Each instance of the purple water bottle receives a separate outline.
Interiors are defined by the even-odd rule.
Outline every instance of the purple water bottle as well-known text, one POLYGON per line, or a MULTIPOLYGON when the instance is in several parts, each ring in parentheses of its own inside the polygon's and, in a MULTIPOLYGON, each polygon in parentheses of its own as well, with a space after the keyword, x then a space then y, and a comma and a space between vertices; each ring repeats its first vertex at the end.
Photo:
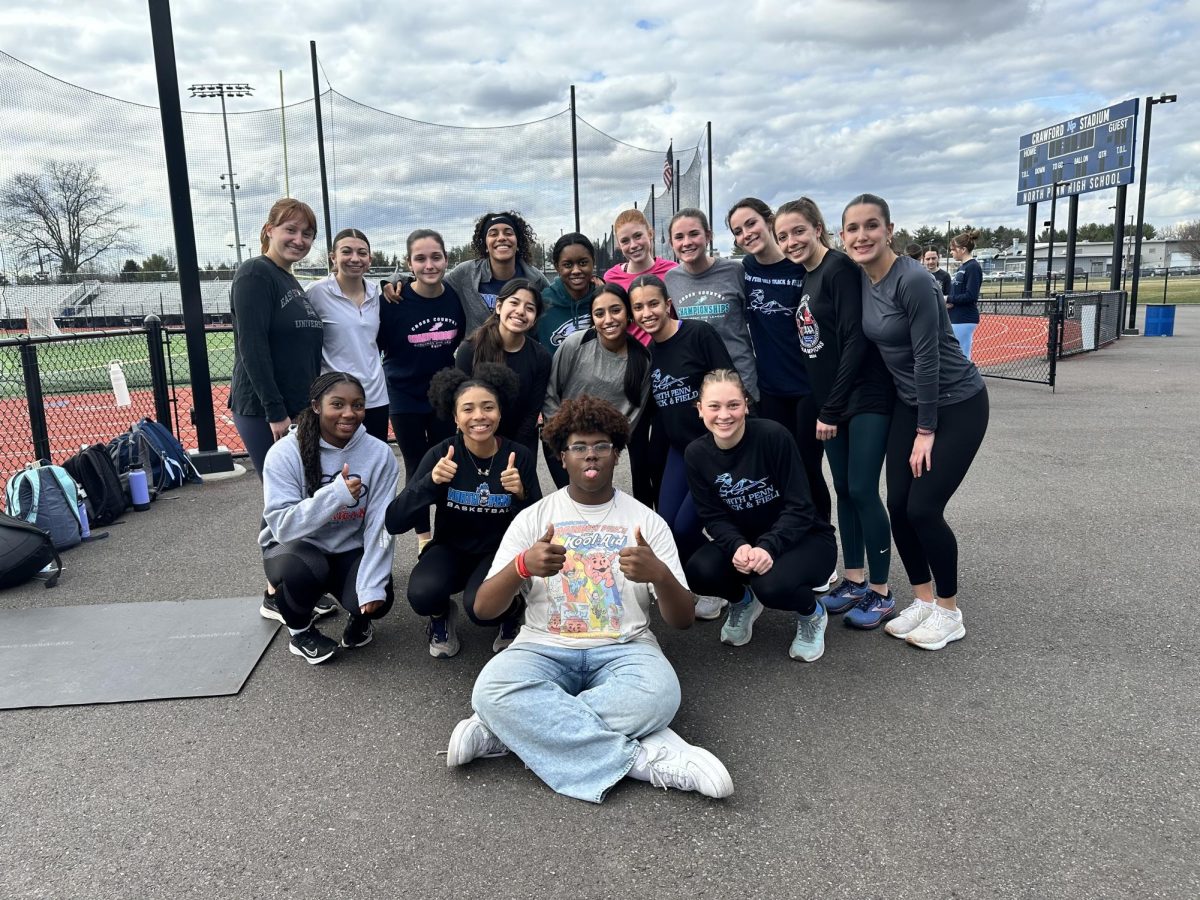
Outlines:
POLYGON ((150 509, 150 499, 146 475, 139 460, 135 459, 128 474, 131 498, 134 510, 143 511, 150 509))
POLYGON ((80 488, 79 493, 78 512, 81 530, 81 538, 86 540, 91 536, 90 527, 86 507, 86 493, 80 488))

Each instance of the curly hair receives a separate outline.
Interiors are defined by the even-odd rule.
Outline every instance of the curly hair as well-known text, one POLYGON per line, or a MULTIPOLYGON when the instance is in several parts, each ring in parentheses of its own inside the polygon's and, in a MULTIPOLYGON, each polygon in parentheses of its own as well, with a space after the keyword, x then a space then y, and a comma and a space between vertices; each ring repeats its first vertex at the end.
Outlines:
POLYGON ((487 258, 486 235, 493 219, 500 217, 509 219, 514 226, 517 242, 517 254, 523 262, 530 264, 532 249, 537 242, 537 235, 527 221, 516 211, 508 210, 499 212, 486 212, 476 221, 471 243, 477 258, 482 259, 487 258))
POLYGON ((303 468, 307 495, 311 497, 321 486, 322 473, 320 467, 319 449, 320 431, 320 416, 318 410, 325 395, 335 386, 347 383, 356 385, 365 398, 365 391, 360 380, 353 375, 343 372, 330 372, 319 376, 310 386, 308 406, 298 414, 295 420, 296 428, 296 437, 303 468))
POLYGON ((626 447, 630 432, 629 421, 608 401, 585 394, 564 400, 558 410, 543 426, 542 439, 558 454, 564 453, 571 433, 599 433, 607 435, 619 453, 626 447))
POLYGON ((480 387, 493 395, 500 406, 501 415, 516 402, 520 389, 519 376, 505 365, 494 363, 480 363, 470 376, 455 367, 443 369, 433 375, 427 396, 438 418, 454 423, 457 401, 462 394, 471 387, 480 387))

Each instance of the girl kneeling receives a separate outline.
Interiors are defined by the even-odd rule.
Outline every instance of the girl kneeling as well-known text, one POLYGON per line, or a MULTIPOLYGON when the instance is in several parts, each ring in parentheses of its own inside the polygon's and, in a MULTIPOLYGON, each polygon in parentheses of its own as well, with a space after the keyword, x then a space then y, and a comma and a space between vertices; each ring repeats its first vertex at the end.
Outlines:
POLYGON ((269 600, 292 635, 289 650, 314 665, 331 658, 339 644, 316 629, 314 607, 325 592, 333 594, 350 615, 341 638, 341 647, 361 647, 372 640, 372 621, 385 615, 393 605, 392 567, 393 543, 384 530, 385 503, 395 493, 399 467, 389 446, 368 434, 362 424, 367 410, 363 385, 348 373, 332 372, 317 377, 309 391, 310 405, 298 414, 295 427, 269 449, 264 462, 264 526, 259 537, 266 575, 276 592, 269 600))
POLYGON ((429 449, 411 480, 387 508, 386 527, 393 535, 413 528, 424 510, 436 506, 433 539, 424 549, 409 577, 408 599, 415 612, 428 618, 429 654, 440 658, 456 656, 461 646, 455 629, 452 595, 462 591, 465 614, 478 625, 500 625, 492 650, 498 652, 511 644, 519 629, 523 606, 518 599, 498 617, 482 619, 474 613, 475 596, 509 523, 518 512, 541 498, 533 455, 523 445, 497 434, 502 414, 512 407, 519 389, 517 376, 505 366, 486 362, 476 367, 472 377, 453 367, 434 374, 428 396, 437 415, 456 424, 459 432, 429 449))
POLYGON ((808 585, 821 584, 837 559, 832 526, 818 517, 809 494, 807 479, 795 442, 788 430, 772 420, 747 417, 748 395, 737 372, 718 369, 703 378, 698 409, 709 434, 691 443, 685 452, 688 480, 698 514, 712 540, 689 559, 684 570, 693 592, 721 596, 731 603, 721 634, 722 643, 738 647, 750 642, 754 622, 766 606, 794 611, 798 617, 797 632, 788 654, 812 663, 822 655, 827 614, 808 585))

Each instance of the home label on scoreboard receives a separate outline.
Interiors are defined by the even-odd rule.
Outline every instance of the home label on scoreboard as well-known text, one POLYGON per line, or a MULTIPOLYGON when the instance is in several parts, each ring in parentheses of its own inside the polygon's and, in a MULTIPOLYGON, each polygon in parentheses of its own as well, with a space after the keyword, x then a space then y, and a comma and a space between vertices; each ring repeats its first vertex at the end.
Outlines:
POLYGON ((1139 99, 1132 99, 1023 135, 1020 140, 1019 175, 1017 205, 1042 202, 1051 199, 1053 190, 1062 196, 1100 190, 1133 182, 1135 139, 1139 99))

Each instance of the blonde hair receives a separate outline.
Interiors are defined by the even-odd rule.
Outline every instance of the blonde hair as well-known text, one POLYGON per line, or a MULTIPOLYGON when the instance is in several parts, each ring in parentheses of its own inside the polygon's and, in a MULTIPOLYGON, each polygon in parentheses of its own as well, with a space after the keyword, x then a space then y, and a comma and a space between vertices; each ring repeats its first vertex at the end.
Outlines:
POLYGON ((312 232, 315 236, 317 229, 317 222, 315 214, 309 205, 293 198, 281 198, 274 203, 269 211, 267 220, 260 232, 261 252, 265 255, 269 248, 268 228, 278 226, 291 219, 302 219, 306 225, 306 230, 312 232))
POLYGON ((708 386, 721 383, 729 383, 735 385, 749 403, 750 397, 739 374, 733 369, 722 368, 708 372, 703 378, 700 389, 701 398, 708 386))

